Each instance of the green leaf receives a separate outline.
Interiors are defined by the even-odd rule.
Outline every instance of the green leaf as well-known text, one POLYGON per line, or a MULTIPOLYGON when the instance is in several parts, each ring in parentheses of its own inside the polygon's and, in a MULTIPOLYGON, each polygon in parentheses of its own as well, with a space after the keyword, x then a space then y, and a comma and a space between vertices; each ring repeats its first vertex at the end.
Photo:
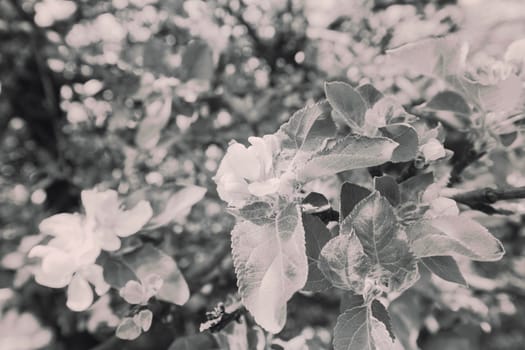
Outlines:
POLYGON ((477 106, 481 110, 487 112, 507 112, 515 110, 518 106, 521 99, 522 89, 521 81, 516 75, 511 75, 506 79, 492 85, 485 85, 468 79, 464 77, 450 77, 446 80, 453 86, 471 102, 477 106))
POLYGON ((190 42, 186 47, 182 57, 181 70, 184 80, 186 81, 194 79, 206 81, 211 81, 214 76, 214 71, 213 54, 212 50, 206 42, 201 40, 196 40, 190 42))
POLYGON ((330 232, 323 222, 318 217, 304 213, 302 219, 305 232, 306 249, 306 253, 308 260, 308 274, 307 281, 303 289, 307 291, 316 292, 322 291, 328 289, 331 285, 324 275, 318 267, 318 263, 321 251, 325 245, 331 238, 330 232))
POLYGON ((192 207, 203 198, 206 192, 206 188, 198 186, 187 186, 170 196, 166 203, 162 212, 152 218, 147 228, 152 229, 166 225, 173 221, 180 223, 182 223, 190 212, 192 207))
POLYGON ((442 111, 448 111, 465 116, 470 116, 471 112, 469 105, 461 95, 453 91, 443 91, 434 96, 426 105, 425 107, 433 110, 442 111))
POLYGON ((408 124, 396 123, 379 128, 384 137, 388 137, 399 144, 393 152, 391 159, 392 162, 404 162, 409 161, 415 158, 419 149, 419 143, 417 131, 413 127, 408 124))
POLYGON ((384 324, 393 342, 395 340, 395 336, 391 322, 390 316, 387 309, 385 307, 379 300, 373 300, 371 304, 372 315, 384 324))
POLYGON ((297 150, 301 150, 303 147, 310 148, 314 145, 309 144, 304 144, 315 122, 324 115, 326 115, 328 106, 326 102, 322 102, 316 104, 307 106, 295 112, 289 120, 289 121, 281 126, 278 132, 286 136, 283 142, 283 147, 297 150))
POLYGON ((298 170, 297 177, 299 181, 307 181, 316 178, 335 174, 344 171, 380 165, 390 160, 394 150, 399 144, 387 138, 381 137, 369 138, 371 137, 352 135, 347 136, 331 147, 324 150, 316 154, 306 162, 298 170))
POLYGON ((367 108, 369 109, 373 107, 375 103, 382 99, 384 96, 381 92, 376 89, 373 85, 369 84, 363 84, 365 85, 360 85, 357 89, 357 91, 361 96, 366 103, 367 104, 367 108))
POLYGON ((363 247, 363 251, 369 257, 371 265, 376 265, 375 270, 379 269, 382 270, 383 280, 387 280, 387 285, 389 289, 398 291, 404 289, 413 284, 418 276, 416 262, 413 254, 409 251, 408 242, 401 239, 400 230, 397 220, 392 207, 386 199, 379 194, 379 192, 374 192, 370 196, 359 202, 351 213, 349 217, 352 221, 352 226, 363 247))
POLYGON ((108 284, 117 289, 123 288, 128 281, 133 280, 139 280, 133 271, 125 262, 118 258, 112 257, 107 257, 102 264, 103 269, 104 279, 108 284))
POLYGON ((411 290, 408 290, 391 302, 388 308, 389 313, 391 316, 392 325, 397 338, 403 346, 404 350, 420 350, 417 342, 420 332, 424 325, 424 321, 433 306, 432 301, 425 305, 425 301, 421 295, 411 290))
POLYGON ((421 261, 425 267, 426 267, 432 272, 441 278, 447 281, 457 283, 466 286, 468 286, 458 266, 456 261, 450 256, 433 256, 431 257, 426 257, 421 259, 421 261))
POLYGON ((394 178, 388 175, 383 176, 374 178, 374 186, 377 191, 383 196, 388 199, 388 200, 392 206, 397 206, 400 202, 400 196, 399 187, 394 178))
POLYGON ((224 350, 224 348, 219 347, 219 346, 213 337, 208 333, 200 333, 192 335, 178 338, 171 344, 168 350, 194 350, 198 349, 215 350, 224 350))
POLYGON ((359 297, 356 297, 347 309, 338 317, 334 332, 333 343, 335 350, 352 350, 356 349, 379 350, 386 350, 393 349, 394 344, 390 338, 385 325, 374 317, 370 306, 359 303, 359 297))
POLYGON ((146 149, 151 149, 155 147, 159 141, 161 136, 161 131, 165 128, 169 121, 172 109, 172 95, 167 93, 165 95, 154 100, 148 103, 146 107, 146 116, 140 123, 135 138, 135 142, 139 148, 146 149))
POLYGON ((501 259, 505 251, 500 241, 490 234, 488 230, 478 223, 468 218, 460 216, 445 216, 429 220, 422 220, 410 226, 407 230, 407 235, 410 241, 410 245, 414 253, 418 257, 441 256, 450 255, 464 256, 473 260, 486 261, 495 261, 501 259))
POLYGON ((190 294, 189 288, 174 259, 150 244, 145 244, 142 248, 124 256, 124 261, 134 272, 139 279, 143 281, 152 274, 156 274, 163 279, 163 283, 156 297, 161 300, 179 305, 184 305, 189 298, 190 294))
POLYGON ((345 182, 341 187, 340 204, 341 205, 340 212, 340 221, 343 221, 350 213, 359 202, 370 195, 371 191, 366 188, 360 186, 349 182, 345 182))
POLYGON ((295 112, 287 123, 283 124, 277 133, 283 136, 282 146, 283 150, 280 157, 290 161, 291 165, 299 164, 311 156, 311 154, 319 151, 326 147, 328 140, 333 138, 336 132, 336 128, 334 123, 328 113, 329 106, 327 102, 323 102, 308 106, 295 112))
POLYGON ((421 197, 423 193, 427 188, 429 186, 434 183, 434 178, 433 173, 429 173, 419 174, 408 179, 399 184, 400 195, 401 203, 409 202, 410 201, 417 202, 421 202, 421 197))
POLYGON ((334 110, 341 115, 345 119, 349 126, 358 130, 363 126, 367 106, 362 96, 351 86, 343 82, 327 82, 325 85, 325 93, 328 101, 334 110))
POLYGON ((302 204, 302 208, 303 212, 308 213, 316 213, 331 209, 330 203, 325 196, 319 193, 315 192, 311 192, 303 199, 302 204))
POLYGON ((514 143, 514 142, 517 138, 519 134, 517 131, 511 131, 513 132, 503 133, 498 135, 499 138, 502 145, 506 147, 509 146, 514 143))
POLYGON ((245 206, 239 210, 240 215, 244 218, 252 222, 257 225, 263 225, 271 223, 275 219, 272 206, 266 202, 255 202, 245 206))
POLYGON ((257 323, 271 333, 278 333, 283 327, 286 320, 287 301, 291 298, 294 293, 303 288, 307 280, 308 264, 305 248, 305 236, 299 206, 290 204, 280 210, 274 223, 260 226, 248 221, 238 221, 232 232, 232 252, 234 265, 238 281, 239 291, 244 305, 254 317, 257 323))
POLYGON ((370 260, 364 253, 361 244, 356 236, 352 234, 340 234, 329 241, 323 248, 319 257, 319 268, 332 285, 337 288, 351 291, 357 294, 364 294, 365 280, 368 273, 371 272, 371 264, 370 260))

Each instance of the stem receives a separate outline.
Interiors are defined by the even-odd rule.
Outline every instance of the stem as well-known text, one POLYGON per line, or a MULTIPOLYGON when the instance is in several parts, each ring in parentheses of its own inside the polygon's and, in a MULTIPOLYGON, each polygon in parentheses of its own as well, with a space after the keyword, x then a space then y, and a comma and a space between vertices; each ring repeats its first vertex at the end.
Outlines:
POLYGON ((460 193, 451 197, 458 202, 466 204, 473 203, 473 202, 490 204, 500 200, 505 200, 520 199, 525 198, 525 186, 520 187, 501 189, 486 188, 460 193))
POLYGON ((489 205, 501 200, 506 200, 521 199, 525 198, 525 186, 517 187, 502 189, 484 188, 451 195, 450 198, 455 200, 456 202, 464 204, 474 209, 490 214, 511 214, 507 211, 503 211, 495 208, 489 205))

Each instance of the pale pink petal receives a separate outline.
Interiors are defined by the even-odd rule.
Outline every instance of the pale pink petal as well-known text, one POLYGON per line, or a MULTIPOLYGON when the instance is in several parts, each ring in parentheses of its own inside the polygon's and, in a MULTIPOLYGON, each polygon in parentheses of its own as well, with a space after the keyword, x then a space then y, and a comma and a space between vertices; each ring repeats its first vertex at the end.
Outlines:
POLYGON ((250 194, 248 189, 248 185, 244 179, 237 177, 232 174, 228 174, 218 179, 217 184, 217 191, 221 199, 231 204, 235 201, 243 201, 249 198, 250 194))
POLYGON ((147 301, 145 293, 144 288, 140 282, 133 280, 129 280, 125 285, 120 291, 119 294, 124 300, 130 304, 141 304, 146 301, 147 301))
POLYGON ((95 291, 99 296, 107 293, 111 286, 104 280, 103 272, 103 268, 99 265, 93 264, 86 267, 80 272, 83 277, 90 283, 95 287, 95 291))
POLYGON ((252 181, 256 180, 260 177, 261 171, 261 164, 256 154, 253 150, 248 150, 244 145, 237 143, 232 143, 229 147, 225 156, 222 162, 227 162, 229 166, 233 171, 237 175, 244 178, 252 181))
POLYGON ((265 143, 269 141, 268 137, 266 140, 262 138, 258 137, 249 137, 248 140, 252 145, 248 150, 255 152, 257 158, 262 167, 264 174, 268 174, 273 167, 273 155, 271 146, 270 146, 265 143))
POLYGON ((116 219, 115 224, 114 230, 117 235, 121 237, 127 237, 139 231, 151 218, 153 214, 152 208, 149 202, 142 200, 135 207, 130 210, 125 211, 121 212, 116 219))
POLYGON ((86 212, 86 216, 90 218, 97 217, 99 213, 102 213, 109 210, 113 211, 119 207, 118 194, 115 190, 98 191, 93 189, 91 190, 85 190, 81 192, 82 203, 86 212))
POLYGON ((80 266, 83 266, 93 264, 101 253, 101 246, 99 241, 94 236, 90 235, 91 236, 87 236, 80 247, 76 247, 75 249, 77 261, 80 266))
POLYGON ((63 213, 61 214, 57 214, 45 219, 40 223, 39 228, 40 232, 48 235, 57 236, 66 236, 70 235, 76 231, 81 227, 81 216, 77 214, 71 214, 63 213))
POLYGON ((121 242, 119 237, 111 230, 105 230, 102 228, 100 228, 95 231, 95 235, 98 243, 103 250, 110 251, 114 251, 118 250, 121 246, 121 242))
POLYGON ((78 312, 86 310, 91 306, 94 297, 93 292, 88 282, 83 277, 78 274, 75 274, 72 279, 69 285, 67 292, 67 301, 66 303, 67 307, 73 311, 77 311, 78 312))
POLYGON ((52 288, 62 288, 66 286, 71 282, 72 274, 63 275, 58 277, 54 274, 50 275, 44 272, 40 267, 36 267, 34 273, 36 282, 41 285, 52 288))
POLYGON ((147 332, 150 328, 152 323, 153 315, 152 311, 145 309, 147 310, 142 310, 132 318, 135 324, 141 327, 143 331, 147 332))
POLYGON ((116 336, 121 339, 129 340, 133 340, 139 337, 141 333, 141 327, 135 323, 136 322, 132 319, 134 318, 126 317, 121 322, 117 328, 116 332, 116 336))
POLYGON ((249 188, 250 193, 256 196, 263 196, 275 193, 278 191, 280 184, 280 180, 277 178, 272 178, 262 182, 255 182, 253 183, 248 185, 248 190, 249 188))
POLYGON ((44 245, 38 245, 34 247, 29 251, 28 256, 30 258, 35 258, 37 257, 42 258, 47 255, 58 250, 57 248, 44 245))
POLYGON ((69 279, 71 275, 75 272, 77 266, 72 256, 71 255, 57 250, 54 252, 43 257, 41 267, 42 271, 45 275, 51 279, 55 279, 57 282, 69 279))

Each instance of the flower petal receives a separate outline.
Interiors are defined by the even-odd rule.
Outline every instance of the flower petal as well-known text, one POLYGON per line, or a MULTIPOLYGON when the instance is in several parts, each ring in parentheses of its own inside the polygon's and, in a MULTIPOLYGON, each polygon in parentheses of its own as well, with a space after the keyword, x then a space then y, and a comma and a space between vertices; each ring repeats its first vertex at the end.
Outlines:
POLYGON ((95 231, 95 235, 97 239, 98 243, 103 250, 108 251, 114 251, 118 250, 121 246, 121 242, 119 237, 111 230, 105 230, 102 228, 100 228, 95 231))
POLYGON ((119 292, 120 296, 127 302, 130 304, 141 304, 146 301, 147 301, 145 293, 144 288, 140 282, 133 280, 129 280, 125 285, 119 292))
POLYGON ((95 291, 99 296, 107 293, 111 286, 104 280, 103 273, 103 268, 99 265, 93 264, 86 267, 81 271, 81 275, 90 283, 95 287, 95 291))
POLYGON ((40 231, 45 234, 55 236, 65 236, 73 234, 81 227, 81 223, 82 219, 80 215, 74 214, 63 213, 61 214, 57 214, 45 219, 40 223, 39 228, 40 231))
POLYGON ((121 339, 129 340, 133 340, 139 337, 141 333, 141 327, 134 322, 133 318, 127 317, 125 317, 118 326, 116 332, 116 336, 121 339))
POLYGON ((83 278, 80 274, 75 274, 72 279, 69 285, 67 292, 67 307, 73 311, 78 311, 76 312, 87 310, 91 306, 94 297, 93 292, 87 280, 83 278))
POLYGON ((257 155, 253 149, 247 149, 244 145, 237 143, 232 143, 229 147, 225 156, 222 162, 226 162, 228 166, 232 169, 235 174, 239 176, 247 179, 252 181, 256 180, 260 177, 261 169, 261 163, 257 157, 257 155))
POLYGON ((136 325, 141 327, 143 331, 147 332, 150 328, 152 323, 153 315, 152 311, 145 309, 147 310, 142 310, 137 314, 133 317, 133 320, 136 325))
POLYGON ((279 178, 272 178, 262 182, 255 182, 248 185, 248 190, 249 188, 250 193, 256 196, 263 196, 267 195, 272 194, 278 191, 280 185, 280 181, 279 178))
POLYGON ((99 213, 103 213, 108 210, 114 209, 118 209, 119 205, 118 196, 117 192, 113 190, 99 191, 94 189, 90 190, 85 190, 81 192, 81 198, 86 214, 87 218, 92 218, 97 217, 99 213))
POLYGON ((114 230, 117 235, 121 237, 127 237, 137 232, 152 218, 153 212, 151 205, 148 201, 142 200, 135 207, 130 210, 124 211, 120 213, 116 219, 114 230))
POLYGON ((62 288, 66 286, 71 282, 72 274, 67 275, 63 275, 58 277, 55 275, 50 275, 42 271, 41 267, 36 267, 34 273, 35 279, 38 284, 48 287, 53 288, 62 288))

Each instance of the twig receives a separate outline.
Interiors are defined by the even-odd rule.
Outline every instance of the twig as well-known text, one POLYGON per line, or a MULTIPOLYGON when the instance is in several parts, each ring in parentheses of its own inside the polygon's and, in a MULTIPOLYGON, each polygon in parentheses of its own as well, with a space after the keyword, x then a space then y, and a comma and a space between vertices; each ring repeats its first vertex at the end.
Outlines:
POLYGON ((525 186, 518 187, 502 189, 484 188, 456 194, 449 197, 460 203, 464 204, 474 209, 490 214, 511 214, 507 211, 503 211, 495 208, 490 205, 491 204, 501 200, 506 200, 521 199, 525 198, 525 186))

